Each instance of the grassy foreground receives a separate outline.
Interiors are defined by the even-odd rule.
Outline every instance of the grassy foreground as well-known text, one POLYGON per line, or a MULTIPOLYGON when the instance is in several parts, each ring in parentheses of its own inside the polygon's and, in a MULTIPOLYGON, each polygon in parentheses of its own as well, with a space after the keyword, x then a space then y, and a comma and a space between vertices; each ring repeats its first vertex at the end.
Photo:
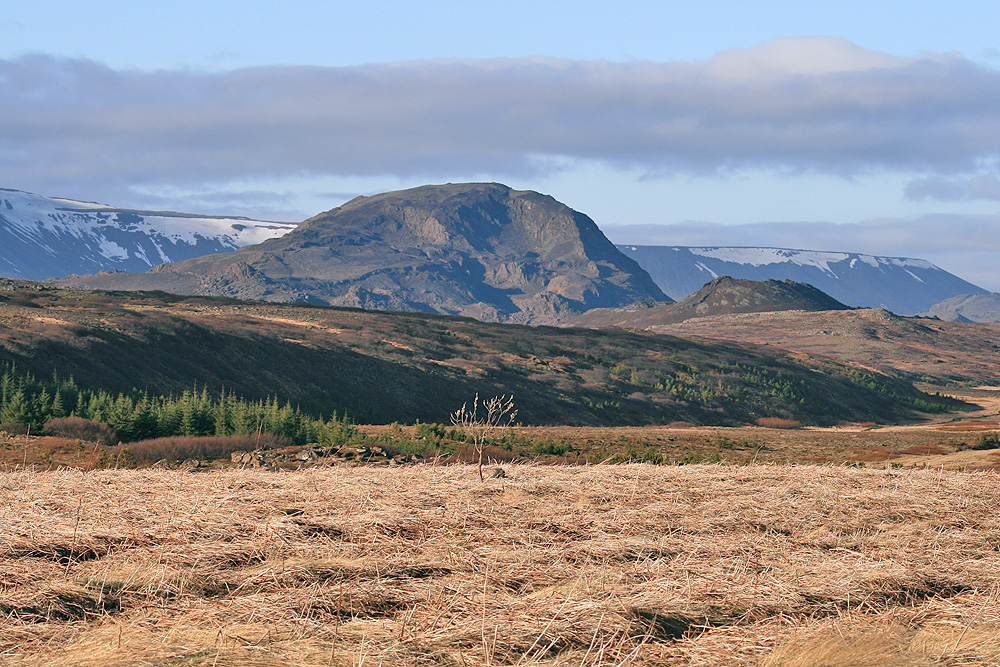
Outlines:
POLYGON ((157 470, 0 472, 0 663, 18 667, 68 665, 676 665, 855 666, 859 665, 1000 665, 1000 477, 994 472, 794 466, 633 466, 506 466, 507 477, 480 483, 472 466, 339 467, 280 472, 229 469, 198 474, 157 470))

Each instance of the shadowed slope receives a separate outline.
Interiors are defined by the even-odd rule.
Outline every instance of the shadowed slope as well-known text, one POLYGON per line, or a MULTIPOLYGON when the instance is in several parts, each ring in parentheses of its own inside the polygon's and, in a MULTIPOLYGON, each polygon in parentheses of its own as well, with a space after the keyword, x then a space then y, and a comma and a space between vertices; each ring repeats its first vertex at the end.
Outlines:
POLYGON ((315 413, 347 412, 358 421, 447 421, 450 413, 475 396, 516 395, 519 419, 528 424, 657 424, 680 420, 701 423, 729 424, 752 422, 762 415, 796 419, 805 423, 834 423, 841 420, 883 422, 903 418, 930 399, 902 381, 746 344, 694 342, 669 336, 614 330, 573 329, 485 323, 470 319, 418 313, 390 313, 148 293, 108 293, 58 289, 16 283, 0 293, 0 358, 40 377, 73 376, 80 385, 121 391, 136 387, 160 394, 179 394, 196 384, 216 394, 223 389, 253 399, 275 396, 315 413))

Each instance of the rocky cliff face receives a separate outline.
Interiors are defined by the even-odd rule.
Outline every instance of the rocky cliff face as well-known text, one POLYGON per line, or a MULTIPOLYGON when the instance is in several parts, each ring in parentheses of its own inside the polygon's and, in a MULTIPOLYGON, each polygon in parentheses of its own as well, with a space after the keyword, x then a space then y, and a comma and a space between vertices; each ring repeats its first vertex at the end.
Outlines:
POLYGON ((423 311, 470 316, 485 321, 549 324, 592 308, 618 306, 641 300, 668 300, 644 270, 614 247, 590 218, 542 194, 514 190, 499 184, 451 184, 423 187, 359 198, 307 220, 286 235, 224 255, 212 255, 159 266, 145 274, 108 274, 73 278, 71 285, 123 289, 155 289, 186 294, 214 295, 282 302, 300 301, 372 309, 423 311))

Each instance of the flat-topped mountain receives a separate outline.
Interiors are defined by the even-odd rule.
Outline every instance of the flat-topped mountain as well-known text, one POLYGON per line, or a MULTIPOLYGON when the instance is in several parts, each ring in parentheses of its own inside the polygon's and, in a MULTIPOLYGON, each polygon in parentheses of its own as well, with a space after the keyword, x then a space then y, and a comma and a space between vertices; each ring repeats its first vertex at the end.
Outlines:
POLYGON ((614 247, 589 217, 537 192, 516 191, 499 184, 450 184, 422 187, 354 199, 341 206, 307 220, 285 235, 223 255, 213 255, 162 265, 145 274, 105 274, 73 278, 65 284, 95 288, 158 290, 181 294, 224 296, 280 302, 305 302, 372 309, 422 311, 469 316, 485 321, 551 323, 593 308, 618 306, 641 300, 669 301, 644 270, 614 247))
POLYGON ((638 303, 622 308, 596 309, 567 321, 568 326, 619 327, 642 329, 658 325, 671 324, 694 318, 743 313, 770 312, 795 310, 808 311, 843 310, 849 308, 811 285, 787 280, 752 281, 724 276, 711 281, 680 301, 671 304, 653 303, 638 303))
POLYGON ((619 249, 645 269, 665 294, 676 300, 683 298, 714 278, 724 276, 752 280, 791 280, 812 285, 846 305, 854 307, 884 308, 903 315, 911 315, 923 312, 944 299, 962 294, 984 293, 982 289, 922 259, 868 255, 856 253, 757 247, 698 247, 619 245, 619 249))
POLYGON ((46 197, 18 190, 0 189, 0 277, 40 280, 101 271, 145 271, 158 264, 211 254, 225 252, 283 234, 295 227, 293 223, 269 222, 237 217, 224 217, 124 209, 88 202, 46 197))

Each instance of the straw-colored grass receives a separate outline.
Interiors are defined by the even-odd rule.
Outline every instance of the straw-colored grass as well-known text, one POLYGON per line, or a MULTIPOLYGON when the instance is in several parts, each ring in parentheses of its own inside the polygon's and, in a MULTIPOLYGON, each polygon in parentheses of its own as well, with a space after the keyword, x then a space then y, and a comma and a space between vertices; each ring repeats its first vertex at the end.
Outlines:
POLYGON ((1000 478, 997 473, 801 466, 507 466, 507 477, 480 482, 473 466, 317 468, 288 473, 230 469, 204 473, 150 470, 0 473, 0 664, 17 667, 78 665, 279 666, 306 665, 753 665, 780 667, 943 665, 1000 665, 1000 478))

